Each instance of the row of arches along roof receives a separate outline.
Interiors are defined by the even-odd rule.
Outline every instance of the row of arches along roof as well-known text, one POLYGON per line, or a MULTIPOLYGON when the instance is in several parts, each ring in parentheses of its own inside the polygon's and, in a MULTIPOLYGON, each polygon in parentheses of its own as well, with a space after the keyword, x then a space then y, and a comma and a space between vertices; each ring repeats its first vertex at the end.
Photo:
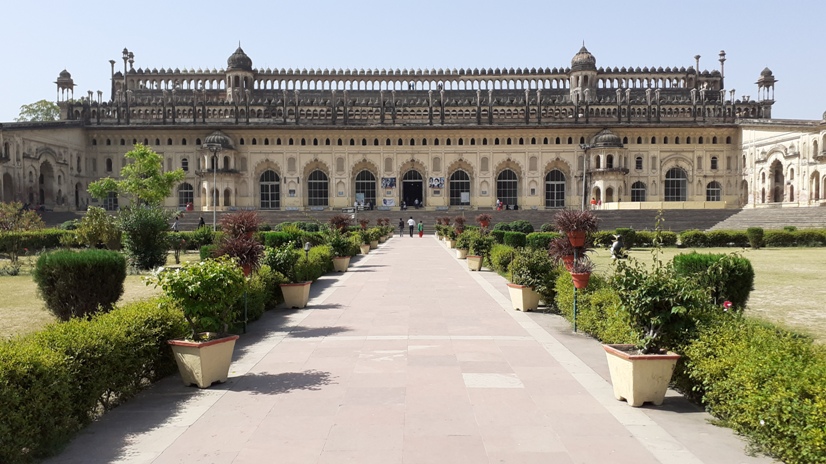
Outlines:
MULTIPOLYGON (((255 71, 260 73, 273 74, 327 75, 387 75, 391 76, 406 75, 511 75, 536 74, 566 74, 570 72, 570 68, 555 68, 518 68, 456 69, 401 69, 366 69, 331 69, 276 69, 267 68, 255 71)), ((693 67, 665 67, 651 67, 607 68, 599 67, 596 72, 609 73, 695 73, 693 67)), ((204 70, 200 68, 196 70, 192 69, 167 68, 137 69, 129 69, 129 74, 175 74, 198 73, 226 73, 228 70, 212 68, 204 70)), ((703 76, 719 76, 720 72, 716 70, 710 71, 705 70, 699 74, 703 76)))

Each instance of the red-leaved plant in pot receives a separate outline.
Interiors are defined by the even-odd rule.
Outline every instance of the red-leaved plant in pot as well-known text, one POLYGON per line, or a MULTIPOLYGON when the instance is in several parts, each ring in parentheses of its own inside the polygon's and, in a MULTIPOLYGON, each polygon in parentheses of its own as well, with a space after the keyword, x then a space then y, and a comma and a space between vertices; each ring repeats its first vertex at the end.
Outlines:
POLYGON ((561 232, 566 234, 574 247, 581 247, 585 245, 585 238, 588 233, 592 233, 598 231, 598 226, 599 218, 590 211, 584 211, 565 209, 555 214, 554 221, 556 228, 561 232))

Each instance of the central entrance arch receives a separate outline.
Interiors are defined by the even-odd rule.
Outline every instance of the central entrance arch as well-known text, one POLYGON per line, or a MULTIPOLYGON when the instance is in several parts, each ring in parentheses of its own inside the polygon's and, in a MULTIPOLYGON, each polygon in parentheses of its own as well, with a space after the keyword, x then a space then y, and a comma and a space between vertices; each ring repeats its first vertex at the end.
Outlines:
POLYGON ((424 200, 423 194, 424 192, 424 182, 422 174, 415 169, 411 169, 404 174, 402 181, 402 200, 410 207, 416 204, 416 199, 421 205, 424 200))

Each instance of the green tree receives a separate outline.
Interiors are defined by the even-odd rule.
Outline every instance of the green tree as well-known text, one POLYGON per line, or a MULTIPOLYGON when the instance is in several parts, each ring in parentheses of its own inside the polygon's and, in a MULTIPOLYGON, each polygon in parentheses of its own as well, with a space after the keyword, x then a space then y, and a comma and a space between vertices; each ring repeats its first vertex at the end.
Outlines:
POLYGON ((50 121, 56 121, 59 119, 60 111, 58 105, 53 102, 44 99, 31 104, 21 105, 19 115, 14 121, 21 122, 50 121))
POLYGON ((136 144, 133 149, 124 155, 129 162, 123 168, 120 173, 121 180, 116 180, 110 177, 103 178, 90 184, 88 190, 91 195, 100 200, 104 200, 110 192, 130 196, 131 204, 138 204, 159 205, 164 199, 170 195, 174 185, 184 179, 185 175, 184 171, 180 169, 170 172, 163 172, 163 160, 161 156, 148 147, 142 144, 136 144))

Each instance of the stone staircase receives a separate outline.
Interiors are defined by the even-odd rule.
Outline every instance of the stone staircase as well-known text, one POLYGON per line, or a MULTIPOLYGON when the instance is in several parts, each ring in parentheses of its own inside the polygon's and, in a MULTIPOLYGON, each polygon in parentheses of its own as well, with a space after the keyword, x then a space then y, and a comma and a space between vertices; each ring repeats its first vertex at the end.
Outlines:
POLYGON ((711 230, 743 230, 749 227, 761 227, 765 229, 781 229, 785 226, 795 226, 799 228, 826 228, 826 207, 796 207, 792 208, 772 207, 761 207, 740 210, 735 214, 712 227, 711 230))

